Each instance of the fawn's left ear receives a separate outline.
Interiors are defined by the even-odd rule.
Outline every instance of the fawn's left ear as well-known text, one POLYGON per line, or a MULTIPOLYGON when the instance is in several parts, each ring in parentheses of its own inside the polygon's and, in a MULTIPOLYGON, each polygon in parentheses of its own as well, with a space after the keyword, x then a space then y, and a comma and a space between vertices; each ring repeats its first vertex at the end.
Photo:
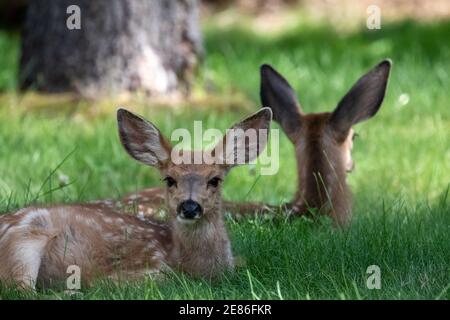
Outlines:
POLYGON ((368 72, 357 81, 350 90, 341 100, 332 114, 329 121, 331 125, 337 134, 337 139, 343 141, 346 137, 352 125, 370 118, 377 113, 383 101, 385 94, 390 70, 392 62, 387 58, 368 72))
POLYGON ((120 108, 117 112, 117 116, 120 140, 126 151, 135 159, 148 165, 159 167, 162 167, 166 161, 170 160, 171 148, 170 143, 163 137, 158 128, 148 121, 124 109, 120 108))
POLYGON ((227 167, 231 167, 242 164, 247 164, 256 159, 265 148, 267 144, 272 116, 271 108, 267 108, 262 108, 257 112, 231 127, 223 138, 215 147, 213 151, 215 158, 219 160, 227 167))
POLYGON ((294 140, 302 123, 302 116, 301 107, 294 90, 285 78, 271 66, 267 64, 263 64, 260 68, 260 74, 261 78, 260 87, 260 93, 261 103, 266 107, 270 107, 273 113, 273 119, 279 123, 288 137, 292 140, 294 140))

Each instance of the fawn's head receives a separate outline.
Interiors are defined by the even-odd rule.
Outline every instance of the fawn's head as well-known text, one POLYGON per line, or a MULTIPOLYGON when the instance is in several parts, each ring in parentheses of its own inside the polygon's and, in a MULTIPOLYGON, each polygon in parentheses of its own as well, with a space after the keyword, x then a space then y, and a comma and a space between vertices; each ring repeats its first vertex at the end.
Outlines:
POLYGON ((296 97, 296 93, 285 79, 269 65, 261 65, 261 86, 260 93, 263 106, 271 107, 274 116, 274 120, 278 122, 286 134, 295 146, 298 166, 300 185, 298 197, 302 197, 316 205, 324 202, 320 197, 325 198, 330 191, 327 186, 317 188, 317 185, 330 183, 329 176, 334 176, 339 184, 345 184, 346 173, 352 171, 354 167, 351 155, 353 144, 354 133, 352 126, 375 115, 379 109, 384 98, 391 64, 390 60, 384 60, 360 78, 340 101, 334 111, 330 112, 304 114, 296 97), (308 185, 314 185, 315 191, 305 190, 308 185), (316 194, 322 192, 322 196, 316 194))
POLYGON ((171 144, 161 133, 156 126, 142 118, 124 109, 119 109, 117 113, 120 139, 127 152, 135 159, 145 164, 158 168, 166 184, 166 199, 171 216, 183 224, 190 224, 202 221, 212 221, 220 214, 221 200, 221 183, 230 169, 238 164, 248 163, 254 160, 265 149, 272 115, 270 108, 264 108, 253 115, 234 125, 216 146, 209 150, 182 151, 182 158, 188 161, 182 161, 173 159, 179 154, 173 152, 171 144), (247 139, 231 139, 229 133, 234 132, 233 129, 243 133, 253 129, 261 134, 257 140, 249 143, 247 139), (235 158, 237 154, 243 154, 244 161, 240 162, 235 158), (194 161, 201 158, 200 163, 194 161))

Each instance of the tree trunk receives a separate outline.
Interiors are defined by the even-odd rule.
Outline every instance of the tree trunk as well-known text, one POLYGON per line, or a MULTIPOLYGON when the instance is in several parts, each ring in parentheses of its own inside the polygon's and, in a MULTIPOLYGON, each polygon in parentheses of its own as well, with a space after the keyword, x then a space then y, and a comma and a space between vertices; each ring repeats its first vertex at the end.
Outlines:
POLYGON ((33 88, 44 91, 53 92, 74 91, 83 95, 92 97, 103 94, 142 90, 152 95, 161 95, 188 89, 189 79, 202 53, 202 44, 198 21, 197 0, 60 0, 56 1, 34 0, 29 3, 22 39, 22 54, 20 64, 21 88, 33 88), (74 11, 67 11, 70 5, 77 5, 80 10, 80 29, 69 29, 74 27, 74 11))

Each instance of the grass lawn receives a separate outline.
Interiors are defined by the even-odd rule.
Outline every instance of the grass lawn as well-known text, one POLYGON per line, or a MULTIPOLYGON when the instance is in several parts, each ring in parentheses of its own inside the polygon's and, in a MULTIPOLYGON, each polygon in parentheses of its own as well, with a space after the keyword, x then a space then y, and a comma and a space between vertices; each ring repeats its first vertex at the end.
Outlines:
MULTIPOLYGON (((168 109, 152 105, 139 95, 129 106, 157 124, 167 136, 176 128, 185 127, 192 130, 194 120, 204 120, 204 126, 225 129, 259 107, 259 64, 270 63, 286 76, 294 87, 306 112, 331 110, 360 75, 385 57, 390 57, 394 64, 385 102, 375 118, 356 127, 358 134, 353 154, 357 169, 349 177, 354 203, 353 223, 344 231, 334 230, 326 220, 320 224, 303 219, 290 222, 253 219, 228 223, 235 255, 240 256, 245 264, 215 283, 191 279, 181 274, 173 274, 163 283, 148 281, 136 284, 115 284, 100 282, 76 297, 83 299, 350 299, 450 299, 450 111, 448 91, 450 86, 450 22, 424 24, 408 21, 384 25, 381 30, 374 32, 363 29, 337 33, 332 26, 322 23, 307 23, 270 35, 254 33, 244 26, 221 27, 211 22, 204 25, 206 59, 194 88, 194 102, 168 109), (366 268, 377 264, 381 271, 381 290, 368 290, 366 268)), ((6 212, 33 202, 45 203, 83 201, 94 199, 116 197, 143 187, 162 185, 157 170, 137 164, 125 153, 118 141, 114 111, 119 103, 113 98, 101 102, 81 101, 43 96, 32 93, 19 94, 15 92, 18 80, 16 74, 20 38, 0 31, 0 212, 6 212), (67 179, 70 183, 62 188, 60 182, 67 179)), ((267 201, 276 205, 290 199, 295 191, 296 179, 293 147, 284 135, 280 134, 280 171, 274 176, 257 176, 250 166, 234 169, 224 182, 225 199, 267 201)), ((35 293, 27 293, 1 288, 0 298, 68 299, 61 291, 42 290, 35 293)))

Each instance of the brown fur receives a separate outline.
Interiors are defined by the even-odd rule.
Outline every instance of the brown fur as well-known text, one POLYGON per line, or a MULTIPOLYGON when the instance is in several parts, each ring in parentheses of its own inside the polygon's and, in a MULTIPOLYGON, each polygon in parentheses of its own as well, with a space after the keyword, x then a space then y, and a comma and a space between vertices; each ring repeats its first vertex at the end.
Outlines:
POLYGON ((386 59, 360 78, 345 96, 341 100, 333 112, 304 114, 296 97, 295 92, 283 77, 269 65, 262 65, 261 70, 261 96, 262 104, 271 108, 274 114, 274 118, 281 126, 295 147, 298 176, 298 187, 294 199, 285 206, 298 215, 310 214, 312 211, 331 216, 336 224, 343 225, 349 222, 351 215, 351 197, 350 190, 346 182, 346 174, 354 169, 354 165, 351 156, 352 142, 354 135, 352 125, 372 117, 379 110, 385 94, 391 63, 386 59))
POLYGON ((51 206, 46 208, 32 207, 0 217, 0 226, 8 226, 7 230, 0 236, 0 280, 13 280, 24 286, 33 286, 38 282, 49 285, 67 278, 66 270, 69 265, 76 265, 81 268, 82 280, 87 284, 99 275, 108 275, 116 278, 123 274, 127 277, 144 272, 150 269, 157 271, 162 267, 162 263, 167 260, 172 245, 171 239, 171 231, 167 224, 159 222, 144 222, 134 217, 127 216, 92 205, 51 206), (35 251, 33 243, 42 242, 41 252, 34 252, 40 256, 40 261, 28 258, 28 254, 21 252, 30 248, 35 251), (30 269, 38 270, 37 277, 30 275, 30 269))
POLYGON ((166 204, 169 214, 169 218, 172 222, 171 226, 174 231, 174 248, 171 254, 171 258, 179 269, 194 275, 200 275, 206 277, 210 277, 233 266, 233 258, 231 252, 231 245, 224 225, 221 204, 221 190, 220 186, 216 188, 208 186, 208 181, 214 177, 224 178, 227 169, 219 165, 194 164, 182 165, 175 165, 170 162, 164 166, 161 172, 162 176, 169 176, 177 181, 177 186, 166 187, 166 204), (186 199, 191 199, 199 203, 203 209, 202 217, 193 224, 184 224, 177 222, 177 206, 186 199))
POLYGON ((351 211, 350 191, 346 183, 346 170, 344 160, 345 153, 350 152, 344 145, 339 143, 334 139, 333 132, 327 129, 327 124, 330 113, 304 115, 302 125, 300 132, 296 138, 295 145, 295 150, 297 162, 298 180, 298 188, 292 205, 295 212, 300 213, 309 213, 312 208, 316 208, 318 213, 330 215, 334 220, 340 224, 346 223, 350 217, 351 211))

